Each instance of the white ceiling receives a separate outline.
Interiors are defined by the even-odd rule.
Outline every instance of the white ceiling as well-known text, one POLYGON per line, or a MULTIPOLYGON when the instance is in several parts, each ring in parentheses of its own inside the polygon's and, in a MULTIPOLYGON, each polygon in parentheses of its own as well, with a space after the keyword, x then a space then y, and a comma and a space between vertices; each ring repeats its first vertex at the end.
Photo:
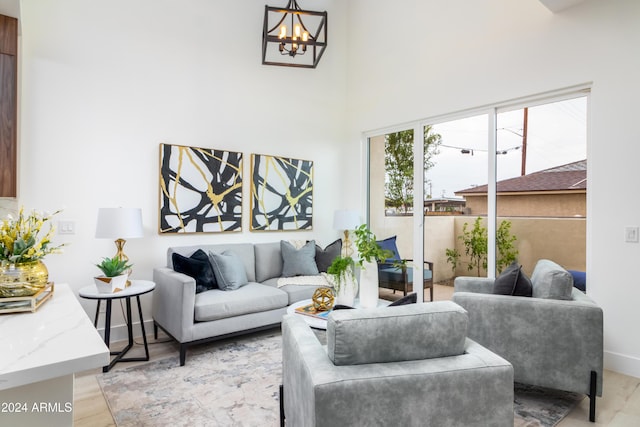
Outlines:
POLYGON ((561 11, 576 5, 583 2, 585 0, 538 0, 553 13, 557 13, 561 11))
POLYGON ((0 14, 2 15, 9 16, 15 18, 19 18, 20 10, 20 0, 0 0, 0 14))

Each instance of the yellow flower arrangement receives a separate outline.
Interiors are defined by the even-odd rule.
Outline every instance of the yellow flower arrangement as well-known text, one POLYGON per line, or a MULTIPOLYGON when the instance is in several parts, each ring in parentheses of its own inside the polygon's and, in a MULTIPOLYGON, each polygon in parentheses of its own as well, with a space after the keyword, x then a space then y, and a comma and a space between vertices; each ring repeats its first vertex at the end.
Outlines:
POLYGON ((17 220, 10 215, 0 223, 0 262, 5 263, 13 264, 36 261, 44 258, 47 254, 60 252, 63 245, 55 246, 51 246, 51 239, 55 230, 50 221, 52 217, 61 211, 57 211, 50 215, 47 215, 33 211, 28 215, 24 215, 24 208, 21 208, 17 220), (43 228, 48 221, 49 225, 48 231, 41 237, 41 232, 44 232, 43 228))

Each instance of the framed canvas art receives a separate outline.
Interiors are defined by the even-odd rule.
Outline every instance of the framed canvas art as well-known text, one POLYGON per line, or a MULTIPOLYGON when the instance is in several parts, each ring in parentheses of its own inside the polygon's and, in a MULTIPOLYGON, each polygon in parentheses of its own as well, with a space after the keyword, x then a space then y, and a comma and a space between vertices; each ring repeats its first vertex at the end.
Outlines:
POLYGON ((159 233, 196 233, 242 231, 242 180, 243 158, 242 153, 222 150, 165 144, 160 144, 160 188, 159 233))
POLYGON ((251 161, 251 231, 312 230, 313 201, 313 162, 311 161, 257 154, 252 154, 251 161))

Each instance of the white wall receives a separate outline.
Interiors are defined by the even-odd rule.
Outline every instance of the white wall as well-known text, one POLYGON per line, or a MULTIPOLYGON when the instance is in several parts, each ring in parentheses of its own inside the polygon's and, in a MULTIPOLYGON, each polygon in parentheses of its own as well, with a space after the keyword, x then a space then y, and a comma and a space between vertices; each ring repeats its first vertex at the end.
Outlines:
POLYGON ((635 268, 640 258, 640 245, 623 242, 623 226, 640 225, 640 200, 632 190, 638 181, 640 150, 637 127, 640 65, 640 2, 635 0, 587 1, 554 15, 537 0, 431 1, 397 0, 393 2, 374 0, 349 0, 349 134, 355 145, 362 132, 413 120, 436 116, 592 82, 590 137, 588 144, 588 181, 587 249, 588 293, 603 307, 605 319, 605 363, 608 368, 640 377, 640 342, 636 329, 640 322, 640 279, 635 268))
MULTIPOLYGON (((316 239, 325 245, 339 236, 330 223, 334 209, 342 207, 341 151, 346 125, 346 45, 338 42, 346 36, 346 6, 339 0, 328 0, 307 7, 329 12, 329 45, 316 70, 261 65, 261 35, 265 1, 175 0, 57 0, 53 2, 23 0, 21 14, 22 27, 21 124, 19 202, 27 207, 52 210, 65 208, 59 219, 75 221, 76 235, 59 237, 58 242, 69 242, 64 254, 45 258, 53 281, 69 283, 75 290, 92 282, 92 277, 100 273, 93 265, 103 257, 116 253, 113 241, 94 239, 98 207, 142 207, 145 237, 128 241, 124 249, 134 264, 133 278, 151 279, 153 267, 165 265, 167 247, 205 242, 276 241, 283 239, 316 239), (158 235, 159 143, 166 143, 242 151, 245 155, 243 233, 171 235, 158 235), (301 232, 249 232, 250 156, 251 152, 314 160, 314 231, 301 232)), ((145 317, 150 318, 151 295, 144 299, 145 317)), ((91 318, 96 303, 81 300, 91 318)))

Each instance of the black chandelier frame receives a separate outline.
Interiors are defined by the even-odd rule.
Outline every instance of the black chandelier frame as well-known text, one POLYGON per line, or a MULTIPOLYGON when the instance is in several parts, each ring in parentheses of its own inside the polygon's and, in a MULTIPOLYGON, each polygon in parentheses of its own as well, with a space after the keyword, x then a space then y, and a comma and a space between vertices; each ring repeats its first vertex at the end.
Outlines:
POLYGON ((310 11, 301 9, 295 0, 290 0, 285 8, 266 5, 263 26, 262 57, 262 64, 305 68, 316 68, 327 46, 327 12, 310 11), (271 43, 277 44, 281 56, 287 58, 280 61, 267 57, 268 48, 271 43), (308 33, 308 38, 305 42, 301 38, 293 39, 294 25, 296 20, 302 30, 308 33), (320 19, 317 29, 313 32, 309 30, 303 21, 304 16, 311 17, 315 20, 320 19), (279 33, 280 25, 290 23, 292 36, 281 37, 279 33), (301 56, 310 53, 313 58, 305 63, 293 62, 297 56, 301 56), (276 24, 270 27, 269 22, 269 14, 281 14, 276 24))

